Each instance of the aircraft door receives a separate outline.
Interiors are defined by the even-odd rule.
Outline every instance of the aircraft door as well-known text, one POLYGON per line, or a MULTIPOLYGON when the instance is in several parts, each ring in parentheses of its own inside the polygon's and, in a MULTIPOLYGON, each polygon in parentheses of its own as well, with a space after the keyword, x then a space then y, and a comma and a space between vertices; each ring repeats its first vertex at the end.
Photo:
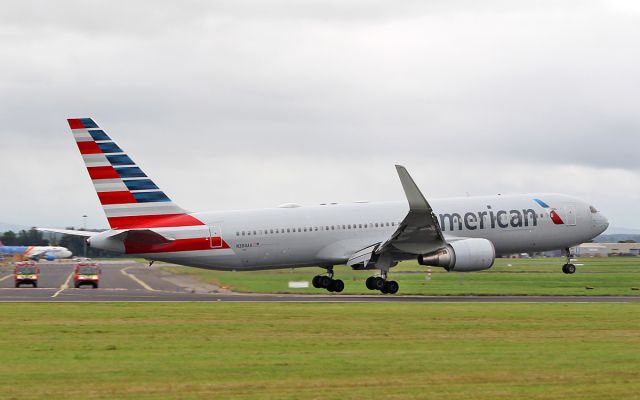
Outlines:
POLYGON ((210 241, 210 247, 213 249, 217 249, 222 248, 221 228, 220 224, 211 224, 213 225, 209 225, 210 241))
POLYGON ((568 204, 564 206, 565 222, 567 225, 571 226, 575 226, 576 224, 576 206, 573 204, 568 204))

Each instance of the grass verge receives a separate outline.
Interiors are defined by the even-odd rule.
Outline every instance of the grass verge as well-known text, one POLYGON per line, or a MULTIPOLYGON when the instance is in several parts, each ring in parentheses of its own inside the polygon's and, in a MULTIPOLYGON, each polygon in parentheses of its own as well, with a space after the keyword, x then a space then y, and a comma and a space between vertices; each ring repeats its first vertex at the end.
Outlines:
POLYGON ((640 304, 356 304, 105 303, 93 304, 0 304, 0 343, 0 397, 4 399, 63 399, 82 398, 105 399, 191 399, 202 398, 231 399, 426 399, 610 399, 635 398, 640 390, 640 304))

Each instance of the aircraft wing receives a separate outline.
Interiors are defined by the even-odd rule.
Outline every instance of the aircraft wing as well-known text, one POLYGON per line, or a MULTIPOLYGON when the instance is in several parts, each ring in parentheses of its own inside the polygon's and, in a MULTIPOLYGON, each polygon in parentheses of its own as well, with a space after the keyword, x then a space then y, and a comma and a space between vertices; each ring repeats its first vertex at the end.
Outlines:
POLYGON ((407 171, 405 167, 396 164, 397 171, 409 204, 409 211, 390 238, 379 247, 376 252, 381 253, 392 248, 411 254, 425 254, 439 249, 445 246, 446 242, 436 217, 431 207, 407 171))
POLYGON ((391 263, 390 254, 417 255, 430 253, 444 247, 446 242, 436 217, 431 207, 407 171, 404 166, 395 165, 409 205, 409 211, 396 230, 386 241, 373 244, 356 252, 348 259, 347 266, 362 263, 366 266, 371 259, 375 260, 383 257, 387 259, 383 264, 391 263))
POLYGON ((50 228, 36 228, 38 231, 47 232, 57 233, 71 235, 75 236, 90 237, 100 233, 100 232, 87 231, 73 230, 58 229, 50 228))
POLYGON ((358 264, 362 264, 366 266, 369 262, 374 256, 376 251, 381 243, 379 242, 364 248, 355 252, 347 261, 346 265, 350 266, 358 264))

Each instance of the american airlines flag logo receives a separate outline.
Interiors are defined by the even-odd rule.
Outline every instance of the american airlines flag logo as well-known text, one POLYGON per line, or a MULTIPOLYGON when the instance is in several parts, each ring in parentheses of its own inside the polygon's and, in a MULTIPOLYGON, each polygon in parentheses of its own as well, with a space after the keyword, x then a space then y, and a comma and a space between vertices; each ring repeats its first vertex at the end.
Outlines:
POLYGON ((534 198, 533 200, 548 211, 551 219, 554 224, 559 225, 564 225, 564 222, 561 217, 557 213, 555 208, 551 208, 550 206, 540 199, 534 198))

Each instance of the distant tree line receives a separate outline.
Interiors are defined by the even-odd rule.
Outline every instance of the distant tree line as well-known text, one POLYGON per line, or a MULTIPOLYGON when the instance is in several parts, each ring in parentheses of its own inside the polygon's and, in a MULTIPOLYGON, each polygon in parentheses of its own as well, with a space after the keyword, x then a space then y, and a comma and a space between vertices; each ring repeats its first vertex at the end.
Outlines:
POLYGON ((34 228, 27 230, 22 230, 17 233, 10 231, 4 232, 0 237, 0 239, 4 245, 9 246, 45 246, 49 245, 49 241, 44 239, 43 233, 34 228))
MULTIPOLYGON (((4 232, 0 235, 0 239, 5 246, 61 246, 70 250, 74 256, 84 257, 84 238, 79 236, 55 234, 54 238, 60 238, 55 241, 45 238, 45 234, 34 227, 28 230, 22 230, 17 233, 10 231, 4 232)), ((87 247, 87 257, 92 258, 110 258, 123 257, 119 254, 87 247)), ((65 229, 74 230, 72 226, 65 229)))

